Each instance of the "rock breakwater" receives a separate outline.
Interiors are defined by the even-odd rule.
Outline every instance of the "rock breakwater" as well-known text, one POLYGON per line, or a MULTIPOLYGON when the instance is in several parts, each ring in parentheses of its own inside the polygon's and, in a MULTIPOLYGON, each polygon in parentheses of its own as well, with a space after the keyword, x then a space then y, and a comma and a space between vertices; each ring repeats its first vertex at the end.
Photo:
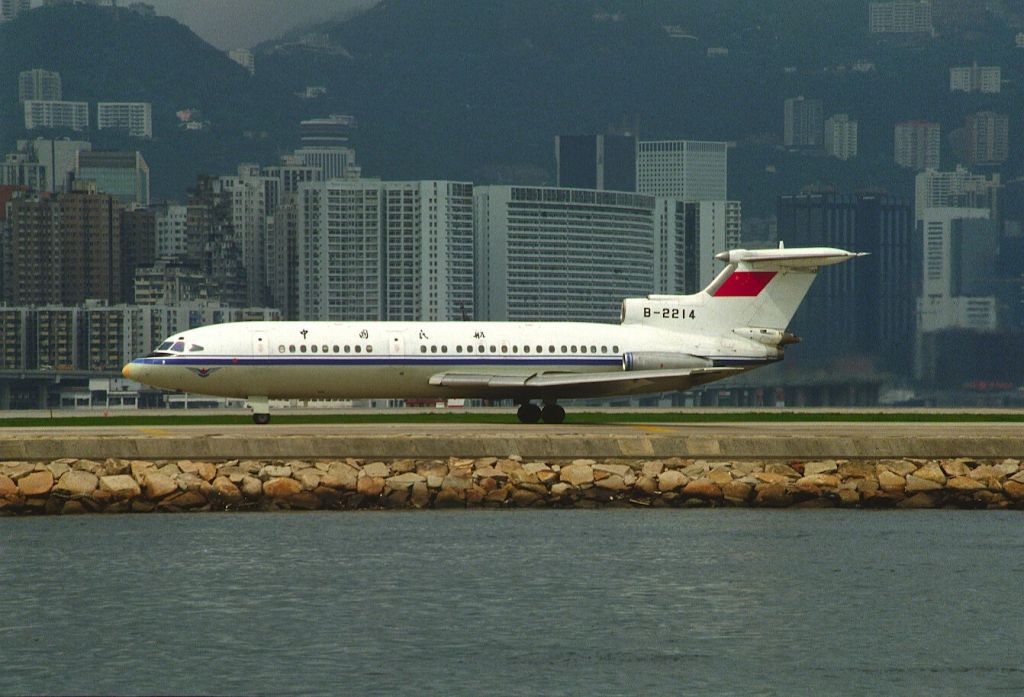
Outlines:
POLYGON ((714 507, 979 508, 1024 510, 1024 471, 1020 460, 920 459, 780 461, 757 460, 637 459, 526 461, 518 457, 473 459, 313 460, 231 460, 219 462, 181 460, 65 459, 0 463, 0 515, 223 510, 408 509, 486 507, 714 507))

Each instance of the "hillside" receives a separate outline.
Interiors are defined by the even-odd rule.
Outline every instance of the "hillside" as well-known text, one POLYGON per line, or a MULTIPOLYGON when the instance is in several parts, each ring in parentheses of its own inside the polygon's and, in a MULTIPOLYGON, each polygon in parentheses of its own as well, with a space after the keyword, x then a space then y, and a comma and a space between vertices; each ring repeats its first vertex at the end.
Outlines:
POLYGON ((17 73, 38 66, 61 72, 66 99, 152 101, 155 139, 145 142, 91 138, 99 145, 140 147, 152 167, 155 196, 181 199, 198 172, 229 173, 243 160, 268 164, 297 145, 297 123, 303 118, 340 112, 354 114, 360 122, 354 143, 365 174, 387 178, 455 178, 483 182, 552 183, 554 134, 605 131, 611 124, 639 124, 640 137, 726 140, 737 144, 730 156, 730 192, 752 217, 772 212, 776 196, 812 183, 834 184, 845 190, 874 185, 909 194, 912 178, 891 166, 893 122, 910 118, 937 119, 948 137, 970 112, 990 107, 1011 114, 1011 159, 1004 172, 1017 175, 1024 159, 1018 119, 1024 52, 1013 47, 1014 29, 1006 18, 983 14, 932 39, 879 40, 866 33, 867 0, 646 0, 503 1, 495 0, 386 0, 362 14, 308 30, 328 37, 329 47, 305 45, 295 37, 258 46, 255 78, 173 20, 82 6, 40 8, 0 27, 0 148, 25 135, 17 102, 17 73), (860 122, 860 158, 848 163, 781 152, 783 99, 801 94, 823 99, 826 115, 844 111, 860 122), (947 69, 975 61, 1003 66, 1004 90, 999 96, 950 95, 947 69), (199 108, 212 127, 206 132, 179 131, 174 113, 185 107, 199 108), (310 85, 323 85, 328 94, 313 101, 294 96, 310 85), (871 61, 877 69, 866 74, 849 70, 854 61, 871 61), (708 56, 708 48, 728 48, 727 55, 708 56))

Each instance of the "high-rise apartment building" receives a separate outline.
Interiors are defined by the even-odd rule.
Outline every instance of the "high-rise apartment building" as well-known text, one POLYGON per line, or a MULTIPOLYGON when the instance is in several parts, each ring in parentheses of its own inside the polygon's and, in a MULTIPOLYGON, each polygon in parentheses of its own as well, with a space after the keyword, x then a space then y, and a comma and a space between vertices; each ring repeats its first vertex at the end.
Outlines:
POLYGON ((636 191, 637 161, 636 137, 627 135, 598 134, 594 135, 559 135, 555 137, 556 179, 558 187, 621 191, 636 191))
POLYGON ((73 191, 56 196, 60 225, 61 262, 60 271, 61 303, 75 305, 90 299, 101 300, 111 304, 122 301, 122 260, 121 219, 123 205, 114 196, 100 191, 91 181, 77 181, 73 191))
POLYGON ((0 0, 0 23, 12 20, 20 14, 27 12, 31 9, 31 0, 0 0))
POLYGON ((1001 66, 980 66, 975 62, 972 66, 954 67, 950 68, 950 92, 957 92, 997 94, 1001 92, 1001 66))
POLYGON ((156 250, 156 210, 148 208, 136 208, 122 211, 120 240, 121 254, 121 266, 120 275, 121 289, 120 298, 127 303, 136 302, 133 297, 134 293, 136 269, 152 266, 155 262, 156 250))
POLYGON ((869 2, 869 31, 874 34, 901 33, 924 33, 929 34, 933 33, 932 6, 930 0, 888 0, 869 2))
POLYGON ((63 100, 61 78, 59 73, 37 68, 19 72, 19 102, 23 103, 30 100, 47 101, 59 101, 63 100))
POLYGON ((638 141, 637 146, 636 175, 636 189, 638 193, 654 196, 670 197, 686 201, 713 200, 725 200, 727 196, 727 144, 723 142, 671 140, 667 141, 638 141))
POLYGON ((7 225, 8 229, 6 250, 5 298, 11 305, 37 305, 56 304, 61 302, 61 287, 62 249, 60 237, 60 211, 54 200, 48 196, 33 196, 13 199, 7 206, 7 225))
POLYGON ((253 76, 255 72, 255 62, 254 55, 250 50, 243 48, 237 48, 228 50, 228 55, 230 59, 243 67, 253 76))
POLYGON ((965 121, 966 141, 966 150, 965 154, 968 164, 975 165, 998 165, 1006 161, 1009 153, 1009 120, 1007 115, 988 111, 968 115, 965 121))
POLYGON ((913 293, 911 267, 912 206, 911 202, 881 194, 838 195, 831 192, 780 197, 778 205, 778 236, 787 246, 836 247, 870 254, 854 263, 822 269, 792 321, 791 331, 805 339, 807 345, 793 358, 812 364, 834 364, 839 356, 852 355, 872 357, 880 369, 897 372, 910 368, 913 352, 907 331, 913 324, 913 293))
POLYGON ((263 305, 267 297, 267 288, 265 276, 265 261, 267 227, 278 205, 280 198, 279 179, 261 173, 260 166, 253 164, 241 164, 236 175, 217 177, 214 183, 215 189, 225 195, 229 210, 229 224, 236 243, 241 251, 241 260, 245 272, 247 305, 263 305))
POLYGON ((154 206, 155 220, 155 256, 159 259, 168 259, 185 260, 188 255, 188 206, 167 203, 154 206))
POLYGON ((41 128, 60 129, 67 129, 75 131, 83 131, 88 129, 90 124, 88 102, 65 101, 27 100, 24 104, 24 125, 27 130, 32 130, 41 128))
POLYGON ((723 263, 714 258, 717 253, 740 247, 741 221, 741 205, 739 201, 713 201, 685 202, 675 199, 657 198, 655 202, 654 233, 653 241, 655 280, 652 292, 660 294, 690 294, 698 292, 709 285, 724 267, 723 263))
POLYGON ((858 121, 850 119, 847 114, 835 114, 825 121, 824 130, 824 145, 826 154, 841 160, 847 160, 857 156, 858 148, 858 121))
POLYGON ((800 149, 820 149, 823 145, 823 108, 821 99, 813 99, 798 95, 798 97, 786 99, 784 103, 784 144, 787 148, 800 149))
POLYGON ((96 183, 98 191, 111 194, 124 204, 136 204, 148 207, 150 200, 150 170, 139 151, 118 151, 84 150, 77 153, 75 173, 76 180, 90 180, 96 183))
POLYGON ((925 208, 988 208, 992 220, 999 220, 999 190, 1001 186, 1001 179, 999 173, 994 173, 989 176, 972 174, 968 169, 958 165, 954 171, 928 170, 917 175, 915 179, 915 221, 921 222, 925 208))
POLYGON ((131 137, 152 138, 152 105, 147 102, 100 102, 97 106, 97 129, 102 130, 112 130, 121 131, 131 137))
POLYGON ((447 181, 384 182, 371 180, 333 180, 301 184, 298 193, 296 236, 298 311, 300 318, 314 320, 455 320, 474 316, 474 290, 473 185, 466 183, 447 181))
POLYGON ((518 186, 480 186, 474 192, 477 258, 477 320, 543 320, 616 321, 623 298, 645 295, 653 290, 655 198, 647 195, 605 191, 518 186))
POLYGON ((928 169, 938 169, 940 164, 940 125, 936 123, 920 120, 914 120, 896 123, 894 133, 894 156, 896 164, 903 167, 921 171, 928 169))

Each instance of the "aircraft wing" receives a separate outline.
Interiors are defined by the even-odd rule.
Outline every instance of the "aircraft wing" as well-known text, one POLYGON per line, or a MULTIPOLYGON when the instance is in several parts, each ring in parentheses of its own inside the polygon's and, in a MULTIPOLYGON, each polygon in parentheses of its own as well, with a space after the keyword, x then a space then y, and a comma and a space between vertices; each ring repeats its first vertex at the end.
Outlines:
POLYGON ((695 386, 743 372, 746 368, 732 367, 576 373, 551 372, 514 375, 448 372, 435 374, 429 380, 431 385, 451 388, 461 393, 471 393, 475 396, 553 395, 563 398, 588 397, 685 390, 695 386))

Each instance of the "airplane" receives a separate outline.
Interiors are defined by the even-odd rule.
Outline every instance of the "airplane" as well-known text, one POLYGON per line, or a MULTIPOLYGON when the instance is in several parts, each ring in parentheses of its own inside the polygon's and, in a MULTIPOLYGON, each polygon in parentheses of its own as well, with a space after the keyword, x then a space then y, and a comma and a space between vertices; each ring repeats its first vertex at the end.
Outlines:
POLYGON ((522 423, 563 423, 566 414, 558 399, 631 395, 689 389, 783 359, 785 347, 801 340, 785 330, 820 268, 866 255, 834 248, 786 248, 780 243, 779 249, 726 251, 715 256, 727 265, 703 291, 688 295, 651 295, 623 300, 620 323, 463 321, 459 322, 319 321, 239 322, 205 326, 171 335, 147 356, 130 361, 121 371, 126 378, 153 387, 248 400, 255 424, 270 423, 270 399, 453 398, 511 399, 518 406, 517 417, 522 423))

